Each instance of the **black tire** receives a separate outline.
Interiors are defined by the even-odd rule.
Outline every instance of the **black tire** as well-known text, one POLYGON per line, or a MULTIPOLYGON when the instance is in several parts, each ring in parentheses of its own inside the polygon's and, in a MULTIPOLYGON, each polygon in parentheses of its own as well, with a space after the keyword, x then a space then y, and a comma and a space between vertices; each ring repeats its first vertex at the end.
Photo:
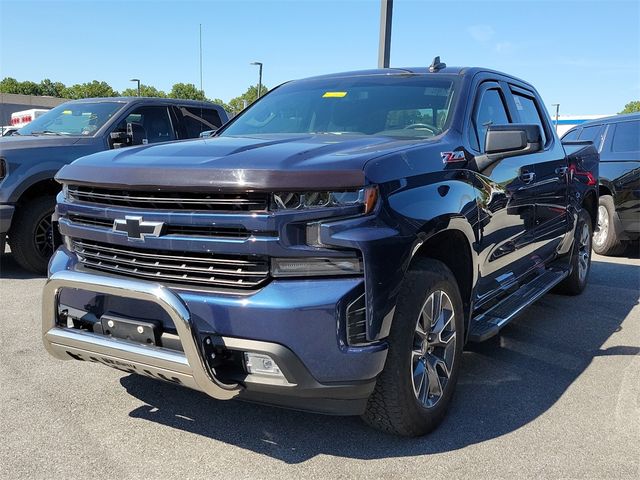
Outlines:
POLYGON ((570 267, 571 271, 570 275, 557 285, 555 292, 570 295, 577 295, 581 293, 586 286, 590 270, 591 264, 592 239, 593 233, 591 218, 587 211, 584 209, 580 212, 575 232, 575 238, 570 267))
POLYGON ((55 205, 55 196, 47 196, 34 199, 18 207, 14 216, 9 234, 9 241, 14 259, 23 268, 35 273, 46 273, 48 262, 53 250, 51 239, 51 218, 55 205))
MULTIPOLYGON (((418 259, 410 268, 404 278, 389 337, 389 350, 384 368, 377 381, 374 391, 369 399, 366 411, 363 417, 364 421, 375 428, 390 433, 405 436, 421 436, 435 429, 442 420, 450 403, 455 387, 461 362, 464 337, 463 305, 457 283, 453 274, 442 262, 430 259, 418 259), (424 351, 424 346, 416 348, 416 339, 427 338, 419 336, 417 331, 418 321, 422 314, 423 307, 427 308, 428 302, 439 291, 444 292, 447 298, 440 296, 451 308, 446 312, 453 312, 453 321, 448 322, 455 331, 454 345, 445 349, 453 360, 449 370, 450 374, 434 404, 426 406, 423 402, 431 401, 431 383, 427 378, 426 367, 417 394, 414 385, 418 362, 427 365, 428 361, 416 356, 413 350, 422 348, 422 354, 426 357, 432 354, 424 351), (422 402, 418 400, 424 381, 427 381, 422 402)), ((442 384, 441 369, 436 368, 431 372, 436 372, 438 381, 433 384, 442 384)), ((430 340, 433 336, 434 328, 430 327, 429 335, 430 340)), ((441 347, 433 347, 434 356, 436 349, 441 347)))
POLYGON ((604 195, 599 198, 598 222, 599 232, 596 232, 593 239, 593 250, 600 255, 613 256, 624 254, 628 243, 620 238, 620 228, 615 209, 615 205, 612 196, 608 195, 604 195))

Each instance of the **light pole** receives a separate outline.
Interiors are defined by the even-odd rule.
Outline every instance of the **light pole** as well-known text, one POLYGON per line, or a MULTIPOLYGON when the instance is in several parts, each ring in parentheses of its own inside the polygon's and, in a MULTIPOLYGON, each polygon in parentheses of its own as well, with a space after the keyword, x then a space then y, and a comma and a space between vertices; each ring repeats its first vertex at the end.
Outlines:
POLYGON ((553 104, 551 105, 556 107, 555 120, 555 125, 556 133, 558 130, 559 110, 559 108, 560 104, 553 104))
POLYGON ((262 74, 263 64, 260 62, 251 62, 250 65, 257 65, 259 68, 259 73, 258 92, 258 98, 262 97, 261 96, 262 82, 262 74))
POLYGON ((393 6, 393 0, 381 0, 380 32, 379 41, 378 68, 389 68, 390 60, 391 34, 393 6))
POLYGON ((139 97, 141 96, 140 85, 140 79, 139 79, 133 78, 135 79, 130 79, 131 82, 137 82, 137 96, 139 97))

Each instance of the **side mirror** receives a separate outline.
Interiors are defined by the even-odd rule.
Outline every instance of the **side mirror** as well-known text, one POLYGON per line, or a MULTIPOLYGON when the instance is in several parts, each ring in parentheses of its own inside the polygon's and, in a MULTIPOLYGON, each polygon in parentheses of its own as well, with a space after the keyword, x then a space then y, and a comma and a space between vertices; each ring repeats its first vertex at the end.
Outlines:
POLYGON ((218 129, 216 128, 217 129, 206 130, 201 132, 199 135, 200 138, 207 138, 211 137, 216 133, 218 129))
POLYGON ((504 125, 493 125, 488 127, 485 140, 485 154, 476 157, 476 164, 480 172, 493 163, 504 158, 532 153, 542 150, 542 134, 540 126, 536 124, 508 124, 504 125))
POLYGON ((132 122, 127 124, 127 135, 131 146, 132 145, 140 145, 148 143, 146 131, 142 125, 138 123, 132 122))

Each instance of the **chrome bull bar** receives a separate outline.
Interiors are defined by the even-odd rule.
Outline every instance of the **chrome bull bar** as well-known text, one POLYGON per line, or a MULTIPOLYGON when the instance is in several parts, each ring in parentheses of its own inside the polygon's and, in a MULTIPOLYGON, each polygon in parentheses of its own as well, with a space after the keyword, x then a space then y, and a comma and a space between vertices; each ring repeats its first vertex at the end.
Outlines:
POLYGON ((160 284, 65 270, 51 274, 43 289, 42 326, 43 342, 47 351, 56 358, 63 360, 78 359, 98 362, 115 368, 177 383, 203 392, 214 398, 224 400, 234 398, 243 388, 236 384, 223 384, 208 369, 198 347, 197 335, 192 325, 190 312, 182 300, 170 290, 160 284), (172 319, 183 348, 184 353, 163 348, 135 343, 85 331, 57 326, 59 295, 62 288, 86 290, 92 292, 153 302, 163 308, 172 319))

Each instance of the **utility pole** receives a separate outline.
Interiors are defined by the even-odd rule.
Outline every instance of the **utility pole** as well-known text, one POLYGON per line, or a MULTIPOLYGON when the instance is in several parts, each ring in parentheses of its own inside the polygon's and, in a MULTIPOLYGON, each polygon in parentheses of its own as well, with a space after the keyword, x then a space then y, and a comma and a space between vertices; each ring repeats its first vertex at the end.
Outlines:
POLYGON ((379 45, 378 68, 389 68, 390 60, 391 32, 392 22, 393 0, 381 0, 380 32, 379 45))
POLYGON ((560 104, 553 104, 551 105, 556 107, 555 120, 555 124, 556 134, 558 130, 559 112, 559 108, 560 104))
POLYGON ((204 98, 203 83, 203 74, 202 53, 202 24, 199 24, 199 52, 200 74, 200 91, 204 98))

